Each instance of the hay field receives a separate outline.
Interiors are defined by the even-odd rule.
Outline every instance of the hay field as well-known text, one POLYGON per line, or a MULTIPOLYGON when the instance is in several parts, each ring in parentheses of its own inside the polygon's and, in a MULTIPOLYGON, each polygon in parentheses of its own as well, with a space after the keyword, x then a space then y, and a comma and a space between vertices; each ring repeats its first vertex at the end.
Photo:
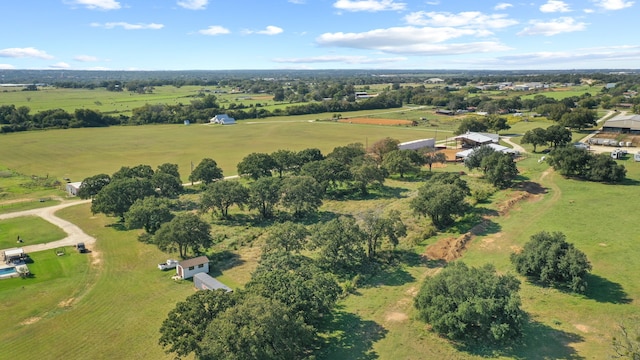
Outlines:
POLYGON ((187 181, 192 161, 195 167, 203 158, 209 157, 217 161, 226 175, 236 175, 236 165, 248 154, 254 152, 272 152, 279 149, 288 149, 296 151, 312 147, 319 148, 325 155, 335 147, 355 142, 369 144, 388 136, 404 142, 421 138, 433 131, 423 128, 369 126, 328 122, 292 122, 265 121, 252 123, 244 122, 230 126, 193 124, 189 126, 175 125, 140 126, 56 130, 8 134, 0 136, 0 151, 3 155, 1 161, 4 166, 20 173, 31 175, 46 175, 78 181, 98 173, 113 173, 122 166, 133 166, 146 163, 153 167, 166 162, 178 164, 183 180, 187 181))

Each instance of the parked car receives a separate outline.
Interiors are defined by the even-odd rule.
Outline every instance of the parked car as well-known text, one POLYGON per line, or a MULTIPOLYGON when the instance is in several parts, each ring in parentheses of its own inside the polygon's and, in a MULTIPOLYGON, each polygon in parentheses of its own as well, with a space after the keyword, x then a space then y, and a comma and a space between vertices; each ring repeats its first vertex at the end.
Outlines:
POLYGON ((87 252, 87 250, 84 243, 82 242, 81 242, 77 244, 76 247, 79 253, 83 253, 87 252))
POLYGON ((161 270, 167 270, 172 269, 177 267, 178 262, 177 260, 169 259, 164 263, 162 263, 158 264, 158 268, 161 270))

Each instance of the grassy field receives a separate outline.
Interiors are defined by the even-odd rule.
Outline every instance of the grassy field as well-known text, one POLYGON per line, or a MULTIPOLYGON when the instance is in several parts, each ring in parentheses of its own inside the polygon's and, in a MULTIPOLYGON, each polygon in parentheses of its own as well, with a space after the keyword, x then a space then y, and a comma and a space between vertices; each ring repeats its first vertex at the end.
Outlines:
POLYGON ((26 216, 10 219, 0 220, 0 249, 24 246, 52 242, 63 238, 67 235, 63 230, 39 217, 33 216, 26 216), (24 241, 21 243, 17 243, 18 235, 24 241))
POLYGON ((276 118, 262 121, 246 122, 231 126, 192 125, 168 125, 129 127, 114 127, 99 129, 75 129, 19 133, 3 135, 0 144, 0 152, 5 155, 2 160, 4 166, 23 174, 47 174, 59 178, 69 178, 73 181, 78 181, 101 172, 111 174, 123 166, 133 166, 143 163, 153 167, 166 162, 178 164, 183 180, 187 181, 192 161, 195 167, 204 157, 215 159, 226 175, 236 174, 236 165, 248 154, 254 152, 271 152, 278 149, 300 150, 315 146, 326 154, 335 147, 357 142, 370 144, 387 136, 405 141, 433 136, 431 129, 393 126, 367 126, 329 122, 309 122, 307 118, 288 119, 290 123, 276 118))
MULTIPOLYGON (((447 237, 455 237, 468 229, 468 222, 424 241, 421 234, 429 222, 412 214, 407 205, 420 183, 412 180, 387 180, 385 192, 375 192, 366 200, 327 200, 320 211, 326 216, 360 213, 369 209, 400 210, 410 233, 398 247, 405 254, 397 267, 388 268, 364 284, 356 293, 341 301, 320 359, 478 359, 490 357, 507 359, 606 358, 610 356, 610 341, 617 322, 639 313, 640 285, 635 277, 640 273, 638 237, 632 226, 635 212, 627 210, 629 200, 634 198, 640 178, 640 164, 625 159, 629 180, 623 185, 607 185, 564 179, 532 156, 518 163, 521 179, 540 183, 544 192, 517 203, 504 216, 492 217, 486 231, 473 239, 462 259, 472 265, 493 263, 500 272, 514 272, 508 254, 521 247, 533 233, 543 230, 564 232, 569 240, 586 253, 593 265, 589 291, 583 296, 531 284, 521 277, 523 306, 529 316, 523 341, 507 349, 460 349, 430 332, 427 325, 416 320, 412 299, 424 278, 437 272, 440 264, 422 257, 425 247, 447 237)), ((0 334, 0 348, 18 349, 15 356, 26 358, 168 358, 157 345, 158 329, 168 310, 193 291, 192 284, 171 282, 169 273, 158 272, 156 264, 171 256, 135 240, 139 231, 123 231, 111 226, 115 219, 91 215, 88 204, 63 210, 57 214, 76 224, 98 240, 91 254, 84 256, 68 250, 68 256, 56 257, 53 251, 33 254, 34 263, 29 266, 36 275, 35 279, 0 280, 0 315, 6 330, 0 334)), ((215 158, 228 175, 235 173, 235 163, 249 152, 271 152, 280 148, 300 149, 317 146, 326 153, 334 147, 356 141, 370 143, 388 135, 403 141, 431 136, 433 129, 425 128, 371 126, 307 121, 300 119, 273 119, 229 127, 191 126, 155 126, 37 132, 5 135, 0 143, 4 166, 23 172, 78 179, 101 172, 111 173, 122 165, 178 163, 186 180, 190 161, 196 163, 205 156, 215 158), (20 157, 13 148, 20 146, 20 157)), ((230 252, 230 258, 218 264, 217 278, 235 288, 247 282, 260 254, 262 227, 249 228, 241 221, 227 227, 207 216, 217 234, 225 234, 226 239, 216 250, 230 252)), ((517 193, 516 189, 497 193, 482 208, 497 210, 517 193)), ((515 123, 509 133, 520 133, 545 122, 515 123)), ((437 171, 466 171, 461 165, 450 165, 437 171)), ((475 171, 467 177, 472 183, 478 181, 475 171)))

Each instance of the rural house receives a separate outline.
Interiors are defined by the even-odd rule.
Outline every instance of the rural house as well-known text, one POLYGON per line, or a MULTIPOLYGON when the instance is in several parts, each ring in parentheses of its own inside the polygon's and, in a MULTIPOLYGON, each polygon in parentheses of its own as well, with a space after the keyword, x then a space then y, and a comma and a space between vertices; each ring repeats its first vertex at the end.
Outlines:
POLYGON ((200 290, 215 290, 222 289, 228 292, 234 291, 229 287, 206 273, 202 272, 203 273, 198 273, 193 276, 194 282, 195 287, 200 290))
POLYGON ((176 272, 178 277, 182 279, 186 279, 191 278, 196 274, 201 273, 209 273, 209 259, 205 256, 201 256, 194 258, 190 259, 179 262, 176 268, 176 272))
POLYGON ((73 182, 71 183, 67 183, 66 186, 66 190, 69 195, 73 196, 77 196, 77 194, 79 190, 82 183, 83 182, 73 182))
POLYGON ((220 124, 225 125, 236 124, 236 120, 234 118, 230 117, 226 114, 219 114, 214 116, 214 117, 210 119, 210 123, 215 124, 220 124))
MULTIPOLYGON (((485 145, 486 146, 491 147, 494 151, 498 152, 507 153, 513 155, 518 155, 517 151, 511 148, 494 143, 490 143, 485 145)), ((478 146, 474 148, 468 149, 455 153, 456 160, 464 160, 479 148, 478 146)))

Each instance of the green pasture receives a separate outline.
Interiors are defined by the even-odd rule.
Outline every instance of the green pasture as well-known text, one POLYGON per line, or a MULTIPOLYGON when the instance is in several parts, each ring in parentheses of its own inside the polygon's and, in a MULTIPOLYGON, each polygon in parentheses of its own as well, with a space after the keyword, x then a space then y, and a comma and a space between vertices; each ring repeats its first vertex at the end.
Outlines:
MULTIPOLYGON (((375 191, 365 200, 327 200, 320 210, 323 217, 362 213, 369 209, 400 210, 409 234, 397 247, 403 254, 396 266, 385 268, 373 278, 366 278, 356 293, 341 300, 319 359, 386 359, 413 358, 436 359, 469 359, 492 358, 513 359, 608 358, 616 323, 639 313, 640 285, 635 277, 640 271, 640 240, 634 229, 634 212, 628 210, 629 199, 634 199, 640 179, 640 165, 631 159, 620 161, 628 168, 627 182, 617 186, 564 179, 533 155, 518 162, 521 180, 539 183, 541 192, 513 205, 505 215, 492 217, 486 231, 471 241, 462 259, 472 265, 493 263, 500 272, 514 272, 508 256, 523 245, 533 233, 543 230, 565 232, 569 241, 585 252, 594 266, 586 295, 576 295, 532 284, 522 277, 521 299, 528 318, 523 341, 504 349, 479 348, 460 349, 430 332, 427 324, 417 321, 412 300, 424 278, 437 272, 440 264, 420 256, 426 247, 441 238, 456 237, 473 225, 474 217, 470 215, 451 229, 424 240, 423 233, 430 221, 412 213, 407 204, 421 183, 410 178, 387 180, 384 191, 375 191)), ((115 219, 91 214, 88 204, 61 210, 58 214, 98 239, 90 254, 80 255, 69 249, 66 256, 56 257, 53 251, 32 254, 34 279, 0 280, 0 313, 6 326, 0 337, 0 348, 16 349, 15 356, 30 358, 169 358, 157 344, 158 330, 169 309, 194 291, 190 282, 177 283, 169 279, 173 272, 160 272, 155 265, 173 256, 136 240, 140 231, 121 231, 115 219)), ((5 135, 0 143, 0 153, 11 155, 2 159, 3 165, 18 172, 73 178, 73 182, 97 173, 112 173, 123 165, 178 163, 184 180, 188 177, 189 164, 210 156, 222 166, 226 175, 235 174, 235 164, 249 152, 270 152, 284 148, 295 150, 318 146, 324 153, 351 142, 372 143, 387 136, 403 141, 434 136, 432 127, 383 127, 315 121, 313 116, 247 121, 234 126, 170 125, 59 130, 5 135)), ((213 252, 231 254, 216 264, 216 277, 235 288, 247 282, 259 258, 263 227, 249 228, 233 207, 239 221, 227 226, 205 214, 217 233, 226 235, 213 252)), ((496 212, 517 190, 507 190, 494 194, 488 203, 476 206, 486 213, 496 212)), ((514 123, 508 133, 521 134, 532 127, 548 127, 547 120, 514 123)), ((460 165, 448 165, 433 171, 468 171, 460 165)), ((467 177, 473 185, 480 184, 478 171, 471 172, 467 177)))
POLYGON ((24 216, 20 217, 0 220, 0 249, 5 249, 15 247, 46 243, 59 240, 65 238, 66 234, 62 229, 37 216, 24 216), (21 243, 17 243, 18 235, 24 241, 21 243))
POLYGON ((32 114, 45 110, 60 108, 68 112, 72 112, 76 109, 87 109, 98 110, 104 113, 121 113, 127 115, 134 109, 149 104, 189 104, 203 87, 197 86, 185 86, 181 87, 167 86, 155 87, 154 92, 149 94, 139 94, 126 91, 117 92, 108 91, 104 88, 86 89, 68 89, 48 87, 41 88, 37 91, 22 91, 18 89, 14 91, 0 92, 0 105, 6 105, 25 106, 30 108, 32 114))
POLYGON ((594 95, 600 92, 600 88, 596 88, 587 86, 576 86, 572 87, 562 88, 558 88, 547 90, 536 90, 526 95, 521 96, 521 100, 529 99, 533 99, 537 95, 541 95, 558 100, 561 100, 568 97, 579 97, 587 93, 594 95))
POLYGON ((11 211, 27 210, 27 209, 51 205, 51 200, 52 196, 57 196, 65 194, 59 190, 61 188, 62 182, 49 174, 25 175, 30 173, 19 173, 0 164, 0 213, 11 211), (41 204, 40 200, 45 200, 41 204))
POLYGON ((1 136, 0 151, 3 155, 3 165, 19 173, 45 175, 78 181, 101 172, 111 174, 123 166, 133 166, 143 163, 153 167, 166 162, 178 164, 183 180, 187 181, 192 162, 196 166, 203 158, 209 157, 217 161, 226 175, 236 174, 236 165, 248 154, 254 152, 272 152, 278 149, 300 150, 315 146, 326 154, 336 147, 355 142, 369 144, 388 136, 403 141, 413 140, 433 136, 432 130, 418 127, 382 126, 373 126, 313 121, 314 117, 298 118, 282 120, 276 118, 256 121, 245 121, 232 126, 194 124, 189 126, 179 125, 169 125, 126 127, 113 127, 97 129, 74 129, 16 133, 1 136))

